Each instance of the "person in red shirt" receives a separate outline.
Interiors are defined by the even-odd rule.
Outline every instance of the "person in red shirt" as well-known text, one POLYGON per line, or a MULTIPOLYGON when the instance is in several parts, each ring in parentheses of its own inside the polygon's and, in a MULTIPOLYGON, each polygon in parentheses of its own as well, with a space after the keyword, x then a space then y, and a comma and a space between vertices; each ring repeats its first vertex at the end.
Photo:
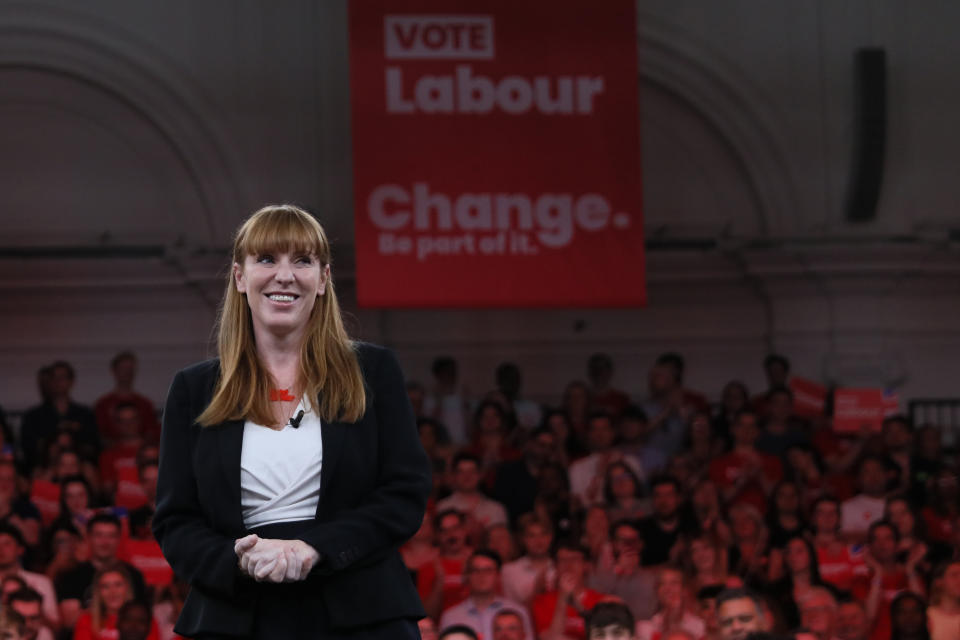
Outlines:
POLYGON ((864 559, 869 571, 866 575, 858 576, 853 581, 853 595, 864 603, 871 629, 870 640, 885 640, 890 637, 891 628, 890 605, 896 596, 904 590, 909 590, 921 595, 925 593, 923 582, 915 568, 921 557, 919 553, 910 554, 904 566, 897 561, 897 551, 899 536, 897 528, 890 521, 882 520, 871 525, 868 532, 868 547, 864 559))
POLYGON ((726 504, 744 503, 754 505, 762 514, 766 511, 768 499, 777 483, 782 479, 783 471, 780 459, 760 452, 753 446, 759 434, 757 414, 750 410, 743 410, 736 415, 731 432, 734 442, 733 451, 714 460, 710 466, 710 478, 719 488, 726 504))
POLYGON ((417 588, 427 614, 434 619, 439 619, 441 612, 465 599, 468 594, 463 575, 466 561, 474 550, 466 544, 467 537, 466 516, 453 508, 439 512, 435 519, 435 527, 439 543, 439 555, 433 563, 422 566, 417 575, 417 588))
MULTIPOLYGON (((133 599, 133 589, 131 577, 122 566, 114 566, 98 572, 93 581, 93 592, 90 608, 81 614, 74 629, 73 640, 111 640, 118 638, 117 623, 118 614, 125 603, 133 599)), ((147 640, 158 640, 159 634, 156 624, 152 623, 147 640)))
POLYGON ((567 541, 559 544, 555 557, 557 576, 556 589, 546 592, 535 598, 532 609, 536 633, 543 640, 584 640, 586 636, 584 615, 606 596, 602 593, 586 588, 585 583, 588 566, 587 562, 588 554, 587 550, 574 542, 567 541))
POLYGON ((852 547, 840 537, 840 503, 833 497, 824 496, 815 501, 811 510, 811 524, 814 536, 813 540, 818 562, 821 579, 839 591, 849 593, 852 588, 855 576, 867 573, 861 546, 852 547))
POLYGON ((137 358, 132 352, 126 351, 118 354, 111 360, 111 369, 115 382, 115 388, 98 399, 94 407, 95 416, 102 437, 109 446, 119 435, 120 429, 114 419, 114 411, 118 404, 123 403, 131 404, 136 408, 142 433, 147 439, 159 440, 160 428, 155 407, 149 399, 133 390, 133 386, 137 369, 137 358))

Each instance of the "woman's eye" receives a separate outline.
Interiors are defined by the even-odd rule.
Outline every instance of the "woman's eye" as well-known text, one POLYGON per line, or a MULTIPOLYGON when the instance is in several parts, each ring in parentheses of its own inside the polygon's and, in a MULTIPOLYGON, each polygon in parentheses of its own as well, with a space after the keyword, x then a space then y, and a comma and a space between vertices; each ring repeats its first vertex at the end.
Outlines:
POLYGON ((296 263, 303 264, 310 264, 312 263, 312 259, 308 256, 301 256, 296 259, 296 263))
POLYGON ((273 256, 266 254, 258 256, 257 261, 257 262, 264 263, 271 263, 274 261, 273 256))

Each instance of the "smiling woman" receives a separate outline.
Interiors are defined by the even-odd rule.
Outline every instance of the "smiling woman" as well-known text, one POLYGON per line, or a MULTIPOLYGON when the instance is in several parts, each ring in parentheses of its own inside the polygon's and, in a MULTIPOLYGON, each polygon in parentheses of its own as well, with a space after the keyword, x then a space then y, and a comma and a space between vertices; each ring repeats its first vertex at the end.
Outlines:
POLYGON ((191 637, 294 638, 418 638, 416 620, 424 613, 397 549, 420 528, 431 484, 429 463, 420 444, 399 366, 388 350, 350 340, 343 326, 330 272, 330 248, 321 226, 306 212, 290 205, 268 206, 252 215, 238 230, 219 320, 218 358, 183 369, 173 380, 164 414, 154 532, 175 572, 193 586, 176 625, 177 633, 191 637))

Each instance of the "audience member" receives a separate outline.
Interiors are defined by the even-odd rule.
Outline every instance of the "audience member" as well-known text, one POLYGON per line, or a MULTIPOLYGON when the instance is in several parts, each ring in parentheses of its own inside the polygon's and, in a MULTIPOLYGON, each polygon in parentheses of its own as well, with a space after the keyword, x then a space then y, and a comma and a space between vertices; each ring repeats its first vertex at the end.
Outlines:
POLYGON ((635 627, 635 619, 628 607, 622 603, 616 602, 599 602, 588 614, 585 627, 585 636, 590 640, 636 640, 635 627))
POLYGON ((615 448, 626 456, 635 458, 646 474, 650 475, 662 472, 668 463, 668 456, 662 451, 648 444, 648 440, 650 427, 647 415, 638 405, 628 405, 620 414, 616 420, 616 426, 617 438, 615 448))
POLYGON ((516 540, 509 526, 505 524, 497 524, 489 527, 485 530, 482 542, 483 547, 495 551, 503 563, 511 562, 515 560, 519 557, 519 552, 516 540))
POLYGON ((608 414, 615 419, 626 408, 630 401, 629 395, 624 392, 614 388, 611 384, 614 371, 613 359, 607 353, 596 353, 590 356, 587 365, 587 374, 591 387, 590 391, 593 409, 608 414))
POLYGON ((786 481, 777 485, 771 496, 767 516, 768 530, 770 535, 769 542, 772 548, 782 548, 790 538, 802 533, 807 528, 802 512, 800 488, 792 482, 786 481))
POLYGON ((21 447, 25 467, 28 472, 32 471, 46 447, 46 443, 54 438, 59 428, 74 434, 75 443, 82 456, 95 460, 100 451, 100 439, 93 411, 72 401, 70 394, 76 378, 73 367, 65 361, 57 361, 50 366, 49 384, 46 388, 47 395, 41 404, 30 409, 23 415, 20 433, 21 447))
POLYGON ((751 632, 760 632, 769 631, 771 623, 764 604, 758 595, 746 589, 729 589, 720 593, 717 598, 717 610, 721 640, 745 640, 751 632))
POLYGON ((899 594, 894 598, 890 605, 891 631, 889 636, 890 640, 931 640, 931 635, 927 623, 927 606, 924 598, 916 593, 907 591, 899 594))
MULTIPOLYGON (((114 565, 97 571, 91 580, 92 590, 89 608, 83 611, 77 619, 72 640, 103 640, 111 635, 116 636, 118 615, 123 605, 134 599, 134 591, 131 577, 123 566, 114 565), (114 634, 104 633, 113 630, 114 634)), ((155 623, 151 623, 151 630, 147 640, 158 640, 159 636, 155 623)))
POLYGON ((520 515, 533 511, 539 486, 538 479, 543 465, 556 459, 556 453, 559 444, 554 433, 548 426, 538 427, 530 436, 523 449, 523 457, 518 460, 503 462, 498 470, 492 493, 493 498, 506 508, 511 523, 515 524, 520 515))
POLYGON ((549 551, 553 540, 552 527, 546 522, 532 517, 525 520, 522 526, 522 542, 525 553, 518 559, 503 566, 502 576, 504 596, 520 603, 529 608, 535 597, 547 590, 547 585, 554 582, 556 575, 555 565, 549 551))
MULTIPOLYGON (((125 578, 129 581, 135 596, 141 599, 145 598, 146 590, 143 576, 135 567, 121 561, 118 555, 121 538, 121 522, 114 514, 100 513, 91 518, 86 528, 90 559, 79 563, 73 568, 63 572, 55 580, 56 591, 60 606, 60 613, 64 624, 69 627, 76 624, 89 591, 94 583, 94 577, 99 572, 122 565, 125 578)), ((115 609, 118 610, 122 602, 118 602, 115 609)))
POLYGON ((458 380, 458 366, 456 360, 448 356, 444 356, 434 359, 431 369, 434 379, 434 389, 423 399, 423 415, 437 420, 444 425, 451 440, 455 444, 460 445, 467 444, 469 437, 467 416, 469 401, 465 390, 460 387, 458 380))
POLYGON ((59 629, 61 619, 56 604, 56 596, 50 579, 42 574, 24 570, 20 564, 20 559, 24 551, 24 542, 19 530, 9 524, 0 523, 0 577, 13 576, 19 577, 27 586, 40 594, 42 598, 42 610, 45 622, 54 630, 59 629))
POLYGON ((493 623, 492 640, 535 640, 529 629, 529 619, 525 624, 524 619, 525 613, 519 609, 502 609, 496 613, 493 619, 493 623))
POLYGON ((639 531, 633 521, 624 519, 614 522, 610 528, 614 563, 612 567, 599 567, 591 573, 587 584, 597 591, 620 598, 631 610, 635 618, 639 620, 649 618, 655 613, 656 573, 641 567, 640 554, 644 544, 639 531))
POLYGON ((684 360, 678 353, 665 353, 658 357, 650 372, 648 379, 649 399, 643 404, 643 409, 651 421, 648 444, 663 451, 665 455, 670 456, 681 450, 687 427, 687 422, 696 411, 709 411, 709 406, 704 397, 697 393, 688 391, 683 388, 684 360))
POLYGON ((42 609, 43 600, 41 594, 29 587, 25 587, 10 594, 6 604, 23 618, 24 622, 23 640, 54 640, 53 630, 45 622, 42 609))
POLYGON ((588 551, 577 543, 563 542, 558 546, 555 556, 557 572, 556 588, 536 597, 532 606, 534 625, 539 638, 543 640, 560 640, 566 638, 577 640, 585 640, 585 629, 584 614, 589 611, 605 596, 601 593, 586 587, 586 579, 588 571, 588 551))
POLYGON ((646 566, 663 564, 671 560, 671 554, 682 536, 691 534, 694 530, 693 523, 682 514, 681 507, 682 496, 680 483, 674 477, 665 475, 655 478, 651 483, 652 513, 641 520, 639 526, 644 543, 642 558, 642 564, 646 566))
POLYGON ((639 519, 647 515, 649 508, 649 503, 643 496, 643 490, 640 480, 627 462, 620 461, 609 464, 605 473, 603 489, 604 503, 610 522, 622 519, 639 519))
POLYGON ((438 620, 442 611, 459 602, 466 596, 463 574, 466 561, 473 551, 467 543, 466 518, 462 513, 454 509, 437 512, 434 523, 439 544, 439 554, 433 564, 422 565, 417 575, 417 588, 429 616, 438 620))
POLYGON ((808 588, 799 598, 798 603, 801 626, 813 635, 813 640, 834 640, 837 623, 838 604, 833 594, 829 589, 819 586, 808 588))
POLYGON ((19 478, 14 463, 8 459, 0 459, 0 523, 4 522, 17 528, 20 532, 27 547, 35 547, 39 542, 41 535, 41 514, 29 499, 21 495, 18 485, 19 478))
POLYGON ((703 637, 706 629, 704 622, 697 616, 689 611, 687 607, 683 573, 678 567, 664 566, 657 571, 656 589, 657 611, 649 620, 642 620, 637 623, 637 636, 639 640, 654 640, 666 636, 673 630, 685 631, 690 637, 698 639, 703 637))
POLYGON ((614 447, 615 435, 611 416, 601 413, 593 413, 588 418, 586 435, 589 448, 591 453, 571 464, 569 473, 571 493, 575 503, 581 507, 588 507, 603 502, 604 479, 607 467, 614 462, 623 462, 629 466, 639 478, 644 478, 643 472, 636 458, 626 457, 614 447))
POLYGON ((515 363, 509 362, 499 364, 495 372, 496 389, 505 396, 512 406, 519 427, 529 431, 537 427, 540 423, 542 416, 542 408, 538 403, 523 399, 521 394, 522 386, 522 374, 520 369, 515 363))
POLYGON ((955 640, 960 637, 960 561, 951 561, 938 566, 933 575, 934 581, 933 604, 927 608, 927 617, 931 640, 955 640))
POLYGON ((742 586, 742 581, 730 575, 727 569, 727 550, 724 544, 711 534, 702 534, 687 540, 685 544, 683 555, 683 560, 685 565, 686 581, 692 593, 697 593, 706 588, 714 587, 719 589, 735 586, 742 586))
POLYGON ((805 444, 809 442, 809 437, 806 431, 806 425, 794 415, 793 394, 788 387, 783 386, 770 389, 766 395, 762 434, 757 438, 756 445, 757 450, 767 454, 779 457, 783 455, 789 447, 799 444, 805 444))
POLYGON ((863 602, 853 599, 848 599, 839 604, 836 620, 836 640, 867 640, 870 631, 866 612, 863 602))
POLYGON ((517 611, 522 619, 525 632, 528 636, 532 636, 532 627, 523 604, 498 596, 500 589, 500 572, 501 562, 496 553, 490 550, 479 549, 474 552, 467 561, 464 573, 468 595, 463 601, 445 610, 440 620, 441 631, 453 625, 461 625, 470 626, 481 638, 491 638, 493 633, 493 620, 497 612, 507 609, 517 611))
POLYGON ((113 445, 130 436, 123 434, 129 425, 119 424, 118 419, 124 417, 116 413, 120 405, 129 405, 136 415, 137 435, 150 440, 159 440, 160 428, 155 407, 150 399, 135 391, 133 387, 136 376, 138 363, 136 355, 130 351, 119 352, 111 361, 110 366, 115 383, 114 389, 99 398, 94 405, 95 417, 100 429, 100 433, 106 444, 113 445))
POLYGON ((507 513, 503 505, 486 497, 480 492, 481 466, 479 459, 473 455, 461 452, 453 460, 453 493, 448 497, 438 501, 436 507, 438 511, 453 509, 465 514, 471 539, 479 541, 479 536, 483 529, 494 524, 506 524, 508 520, 507 513))
POLYGON ((861 548, 855 549, 840 537, 840 506, 835 498, 824 496, 813 503, 811 522, 814 542, 821 578, 839 592, 848 594, 852 589, 855 577, 867 572, 861 548))
POLYGON ((696 592, 697 612, 698 616, 703 620, 705 629, 704 633, 703 640, 720 640, 721 634, 717 608, 717 599, 719 595, 725 588, 720 585, 704 586, 696 592))
POLYGON ((762 513, 766 510, 768 498, 776 485, 782 478, 783 473, 782 466, 778 458, 762 453, 756 449, 755 444, 758 435, 757 416, 753 411, 745 410, 736 415, 732 428, 733 447, 730 453, 717 458, 710 464, 710 478, 719 488, 725 504, 750 504, 762 513))
POLYGON ((849 539, 856 541, 861 541, 872 524, 882 519, 884 511, 887 488, 887 477, 886 470, 883 460, 874 456, 869 456, 860 461, 857 474, 860 490, 858 494, 842 503, 841 512, 841 531, 849 539))
POLYGON ((118 634, 118 640, 149 640, 152 635, 159 638, 159 632, 153 618, 152 611, 146 603, 133 599, 126 602, 122 605, 117 615, 116 627, 118 634))
POLYGON ((438 636, 438 629, 432 618, 428 617, 423 617, 418 622, 418 629, 420 634, 421 640, 437 640, 438 636))
POLYGON ((464 625, 455 625, 443 631, 439 636, 439 640, 479 640, 478 636, 471 628, 464 625))

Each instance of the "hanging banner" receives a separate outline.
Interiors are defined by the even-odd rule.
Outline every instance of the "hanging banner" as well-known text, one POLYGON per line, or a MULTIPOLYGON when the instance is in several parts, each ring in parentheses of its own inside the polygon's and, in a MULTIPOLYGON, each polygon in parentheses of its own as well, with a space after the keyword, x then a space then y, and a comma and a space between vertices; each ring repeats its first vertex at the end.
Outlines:
POLYGON ((358 303, 366 307, 625 307, 645 304, 645 275, 641 208, 635 12, 633 0, 524 2, 488 1, 355 0, 349 4, 350 65, 358 303))
POLYGON ((790 377, 789 386, 794 398, 794 411, 797 416, 808 418, 819 418, 824 415, 828 390, 826 386, 816 381, 798 377, 790 377))

